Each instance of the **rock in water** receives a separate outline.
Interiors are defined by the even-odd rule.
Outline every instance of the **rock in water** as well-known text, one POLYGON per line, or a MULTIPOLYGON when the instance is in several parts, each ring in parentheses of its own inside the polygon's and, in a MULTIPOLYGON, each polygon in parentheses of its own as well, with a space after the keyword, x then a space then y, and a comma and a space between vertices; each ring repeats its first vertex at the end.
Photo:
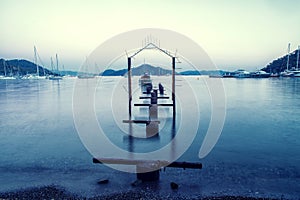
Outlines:
POLYGON ((102 179, 98 181, 98 184, 106 184, 110 181, 107 179, 102 179))
POLYGON ((178 184, 174 182, 171 182, 170 185, 173 190, 178 189, 178 184))
POLYGON ((142 182, 142 180, 138 180, 140 179, 137 180, 130 184, 135 187, 136 186, 140 185, 142 182))

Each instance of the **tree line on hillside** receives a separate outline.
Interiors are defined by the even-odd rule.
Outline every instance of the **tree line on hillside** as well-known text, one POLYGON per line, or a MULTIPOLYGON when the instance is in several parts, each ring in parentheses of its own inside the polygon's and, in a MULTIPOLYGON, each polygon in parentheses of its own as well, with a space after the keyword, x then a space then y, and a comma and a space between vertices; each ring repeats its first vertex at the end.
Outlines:
MULTIPOLYGON (((270 73, 278 73, 282 72, 287 69, 287 65, 288 55, 289 54, 285 55, 284 56, 274 60, 267 65, 267 66, 262 69, 263 70, 270 73)), ((289 70, 296 69, 297 65, 297 55, 299 50, 295 50, 294 52, 290 53, 289 57, 288 68, 289 70)), ((298 61, 299 63, 300 66, 300 61, 298 61)), ((298 67, 300 67, 299 65, 298 67)))
MULTIPOLYGON (((35 74, 37 73, 37 69, 36 64, 26 60, 20 60, 16 59, 12 60, 8 60, 0 59, 0 75, 5 75, 5 72, 7 76, 17 76, 17 75, 21 76, 29 74, 35 74)), ((45 75, 50 75, 54 74, 54 73, 47 69, 39 65, 38 64, 39 70, 39 74, 40 76, 45 75)))

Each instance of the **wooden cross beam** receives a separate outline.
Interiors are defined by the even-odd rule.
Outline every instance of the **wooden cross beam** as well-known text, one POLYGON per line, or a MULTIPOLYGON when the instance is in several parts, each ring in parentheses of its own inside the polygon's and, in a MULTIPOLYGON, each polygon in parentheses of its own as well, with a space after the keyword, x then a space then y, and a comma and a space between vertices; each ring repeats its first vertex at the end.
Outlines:
POLYGON ((158 120, 123 120, 123 123, 130 123, 145 124, 151 124, 149 123, 154 122, 160 124, 160 121, 158 120))
POLYGON ((135 166, 142 165, 148 165, 151 167, 159 168, 162 167, 166 167, 180 168, 187 169, 185 168, 195 169, 202 169, 202 163, 192 162, 171 162, 164 160, 133 160, 127 159, 109 158, 93 158, 93 163, 104 164, 113 164, 132 165, 137 165, 135 166))
MULTIPOLYGON (((159 99, 169 99, 169 97, 165 96, 160 96, 155 98, 159 99)), ((151 99, 151 97, 148 97, 143 96, 139 97, 139 99, 151 99)))
POLYGON ((173 104, 153 104, 147 103, 149 104, 145 103, 147 104, 143 103, 137 103, 133 105, 136 106, 149 106, 153 105, 162 106, 173 106, 173 104))

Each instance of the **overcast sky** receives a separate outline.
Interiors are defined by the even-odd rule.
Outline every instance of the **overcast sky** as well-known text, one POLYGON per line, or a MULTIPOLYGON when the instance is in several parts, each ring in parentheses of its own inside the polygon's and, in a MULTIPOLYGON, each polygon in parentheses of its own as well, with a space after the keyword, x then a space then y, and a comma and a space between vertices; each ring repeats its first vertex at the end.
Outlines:
POLYGON ((210 0, 205 1, 197 0, 191 1, 161 0, 109 1, 96 0, 92 1, 43 0, 39 1, 33 0, 0 0, 0 57, 7 59, 22 58, 33 60, 33 46, 36 45, 39 55, 46 66, 50 67, 50 57, 58 53, 60 62, 64 64, 66 69, 78 69, 88 55, 104 41, 120 33, 141 28, 160 28, 172 30, 183 34, 198 43, 207 53, 216 65, 222 69, 235 69, 239 68, 256 69, 263 67, 274 59, 286 54, 288 43, 291 43, 291 49, 295 50, 300 44, 300 0, 210 0))

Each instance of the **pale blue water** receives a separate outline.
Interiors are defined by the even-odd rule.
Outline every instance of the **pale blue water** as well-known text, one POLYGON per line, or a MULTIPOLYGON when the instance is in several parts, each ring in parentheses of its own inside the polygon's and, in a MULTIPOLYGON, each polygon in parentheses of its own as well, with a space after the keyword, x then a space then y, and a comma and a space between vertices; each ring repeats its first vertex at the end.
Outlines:
MULTIPOLYGON (((162 194, 179 195, 170 189, 169 182, 174 181, 180 184, 180 193, 191 196, 202 195, 237 195, 299 199, 300 193, 300 79, 223 79, 227 102, 227 113, 223 131, 217 144, 210 154, 202 160, 198 159, 198 152, 210 120, 210 98, 203 81, 190 76, 189 80, 200 101, 201 120, 197 136, 192 145, 179 160, 203 162, 203 170, 169 169, 165 172, 161 172, 161 181, 155 186, 147 186, 152 190, 162 194)), ((52 184, 64 187, 68 190, 86 196, 98 195, 120 191, 135 190, 139 188, 132 188, 129 183, 135 181, 135 175, 116 171, 105 166, 92 164, 92 157, 81 142, 74 125, 72 109, 72 102, 73 88, 75 80, 67 79, 60 81, 38 80, 0 80, 0 192, 29 187, 52 184), (98 185, 97 180, 102 177, 108 177, 110 181, 109 185, 98 185)), ((119 146, 125 149, 130 149, 127 136, 122 138, 110 136, 119 146)), ((110 98, 104 93, 114 87, 117 80, 107 78, 104 85, 103 99, 110 98)), ((161 132, 159 139, 149 139, 149 143, 157 143, 161 146, 165 145, 170 137, 161 132)), ((143 144, 148 143, 144 140, 135 140, 133 151, 144 151, 143 144)), ((90 82, 97 80, 81 80, 84 87, 88 87, 90 82)), ((107 118, 107 129, 118 129, 110 124, 111 119, 107 118)), ((96 107, 102 114, 108 111, 96 107)), ((168 132, 168 127, 164 131, 168 132)))

